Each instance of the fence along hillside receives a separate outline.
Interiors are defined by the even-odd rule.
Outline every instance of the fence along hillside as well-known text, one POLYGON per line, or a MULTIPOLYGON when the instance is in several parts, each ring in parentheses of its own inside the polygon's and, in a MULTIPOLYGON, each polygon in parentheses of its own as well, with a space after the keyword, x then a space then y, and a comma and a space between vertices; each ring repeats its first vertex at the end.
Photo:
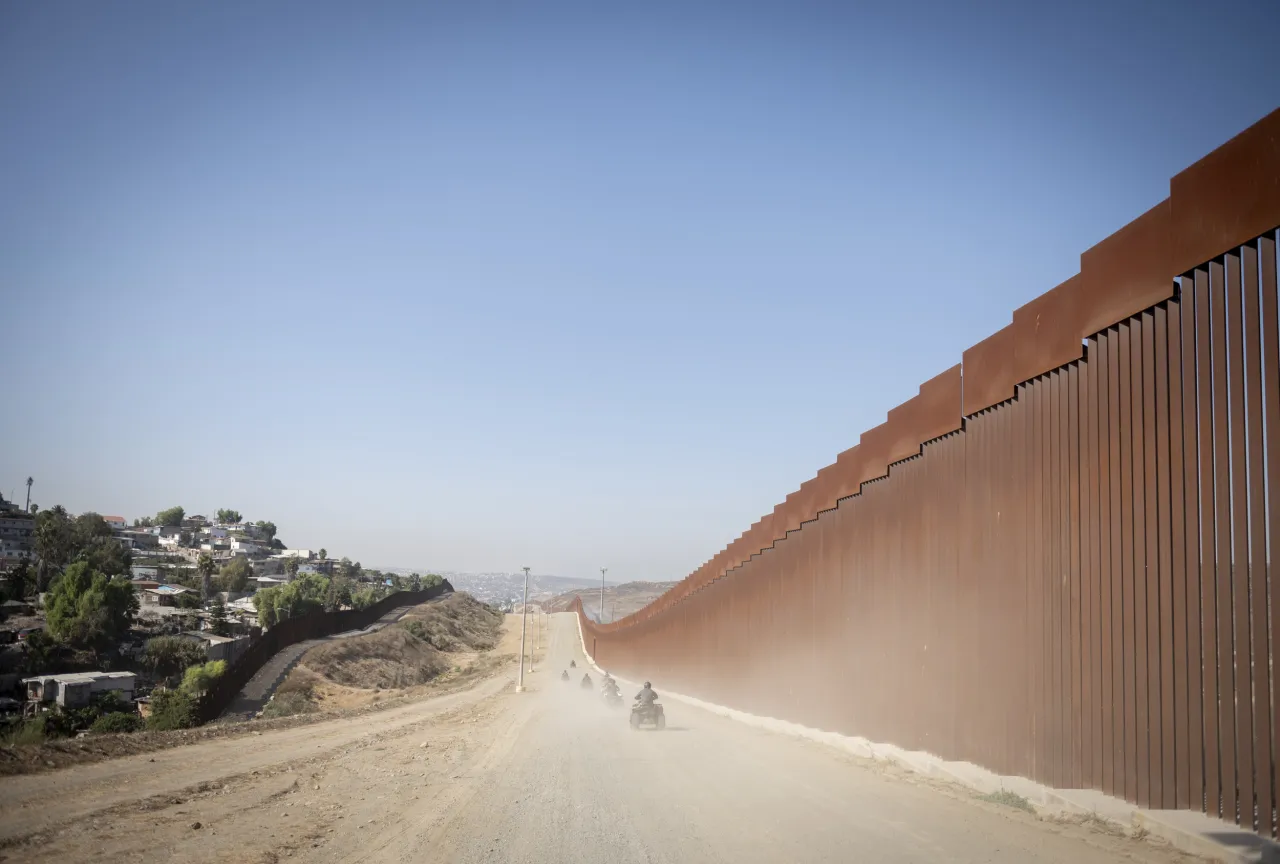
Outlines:
POLYGON ((1278 110, 1171 179, 1169 197, 1082 255, 1080 273, 1014 312, 1012 323, 964 353, 961 363, 939 375, 744 534, 650 606, 613 624, 595 624, 579 611, 588 646, 601 664, 743 710, 926 751, 1061 787, 1093 787, 1146 807, 1198 809, 1271 837, 1276 835, 1277 683, 1272 676, 1280 601, 1271 550, 1280 538, 1280 338, 1277 320, 1277 228, 1280 224, 1280 117, 1278 110))
POLYGON ((308 640, 365 628, 376 622, 384 615, 399 607, 417 605, 454 590, 447 579, 440 584, 418 591, 398 591, 388 595, 367 608, 331 611, 317 610, 295 618, 286 619, 269 628, 244 651, 202 697, 197 707, 198 720, 202 723, 211 721, 222 714, 252 677, 278 652, 291 645, 308 640))

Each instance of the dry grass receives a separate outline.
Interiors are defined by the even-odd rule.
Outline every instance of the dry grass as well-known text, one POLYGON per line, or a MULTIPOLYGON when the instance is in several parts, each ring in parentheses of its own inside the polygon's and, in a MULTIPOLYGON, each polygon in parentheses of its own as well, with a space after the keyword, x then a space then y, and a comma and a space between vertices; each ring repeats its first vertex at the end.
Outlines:
POLYGON ((1035 814, 1035 809, 1026 798, 1009 790, 1001 789, 999 791, 979 796, 981 800, 1022 810, 1035 814))
POLYGON ((410 612, 398 625, 438 650, 447 653, 490 650, 497 645, 504 618, 502 614, 464 593, 455 593, 437 602, 423 605, 410 612))
POLYGON ((311 649, 277 691, 285 701, 276 711, 302 710, 306 702, 346 707, 369 700, 368 691, 397 691, 415 687, 445 676, 456 675, 475 662, 474 652, 488 651, 497 646, 504 618, 501 614, 466 594, 457 593, 414 610, 397 624, 366 635, 329 642, 311 649))
POLYGON ((312 648, 302 657, 302 665, 323 678, 341 685, 369 689, 397 689, 427 682, 451 665, 436 649, 401 626, 392 626, 367 635, 333 641, 312 648))

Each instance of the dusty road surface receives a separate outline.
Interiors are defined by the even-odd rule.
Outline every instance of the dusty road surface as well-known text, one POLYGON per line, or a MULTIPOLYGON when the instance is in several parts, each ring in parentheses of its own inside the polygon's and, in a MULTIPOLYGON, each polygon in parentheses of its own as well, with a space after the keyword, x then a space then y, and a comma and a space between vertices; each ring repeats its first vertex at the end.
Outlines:
POLYGON ((625 708, 611 709, 577 687, 583 665, 574 618, 555 615, 545 662, 526 678, 528 693, 514 694, 510 676, 482 683, 473 690, 366 715, 0 781, 0 861, 239 862, 688 862, 1077 862, 1190 860, 1167 848, 1075 824, 1057 824, 871 766, 817 745, 760 731, 668 700, 666 732, 630 731, 625 708), (557 676, 572 658, 580 662, 573 683, 562 683, 557 676))

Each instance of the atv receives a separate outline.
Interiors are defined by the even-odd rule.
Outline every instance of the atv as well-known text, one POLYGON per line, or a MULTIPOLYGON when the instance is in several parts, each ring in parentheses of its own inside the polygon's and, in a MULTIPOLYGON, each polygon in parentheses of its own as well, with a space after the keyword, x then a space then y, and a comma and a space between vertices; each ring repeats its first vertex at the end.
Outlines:
POLYGON ((561 680, 566 682, 570 681, 570 677, 568 671, 563 671, 561 676, 561 680))
POLYGON ((630 716, 630 725, 632 729, 639 729, 645 724, 651 724, 658 730, 664 729, 666 724, 664 710, 660 703, 654 702, 647 705, 638 702, 632 705, 630 716))
POLYGON ((570 668, 576 668, 576 660, 571 660, 570 664, 570 668))
POLYGON ((611 707, 616 707, 621 705, 623 701, 621 693, 616 687, 603 689, 601 695, 605 703, 611 707))
POLYGON ((594 686, 589 676, 584 674, 584 676, 580 684, 581 689, 586 690, 593 690, 594 686))

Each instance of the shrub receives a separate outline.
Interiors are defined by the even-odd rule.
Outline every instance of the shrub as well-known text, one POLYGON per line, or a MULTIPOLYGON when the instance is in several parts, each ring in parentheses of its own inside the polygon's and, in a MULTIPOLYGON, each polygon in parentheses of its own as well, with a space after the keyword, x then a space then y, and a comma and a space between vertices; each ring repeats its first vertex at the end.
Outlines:
POLYGON ((193 697, 199 697, 208 691, 214 682, 225 673, 226 667, 225 661, 218 660, 192 666, 187 669, 184 675, 181 689, 193 697))
POLYGON ((102 715, 90 725, 90 731, 94 733, 129 733, 141 730, 144 725, 143 719, 138 714, 122 712, 110 712, 102 715))
POLYGON ((276 693, 263 709, 262 714, 263 718, 276 718, 316 712, 317 707, 308 691, 291 691, 293 692, 276 693))
POLYGON ((155 731, 164 731, 191 728, 195 726, 197 721, 195 700, 183 690, 156 691, 152 696, 150 716, 146 719, 146 728, 155 731))
POLYGON ((3 745, 8 746, 36 745, 44 742, 46 737, 45 718, 41 716, 26 720, 20 720, 10 725, 3 736, 3 745))
POLYGON ((145 648, 145 661, 155 675, 162 678, 168 678, 178 675, 190 666, 202 664, 207 658, 207 652, 203 645, 191 639, 175 636, 162 636, 149 639, 145 648))

